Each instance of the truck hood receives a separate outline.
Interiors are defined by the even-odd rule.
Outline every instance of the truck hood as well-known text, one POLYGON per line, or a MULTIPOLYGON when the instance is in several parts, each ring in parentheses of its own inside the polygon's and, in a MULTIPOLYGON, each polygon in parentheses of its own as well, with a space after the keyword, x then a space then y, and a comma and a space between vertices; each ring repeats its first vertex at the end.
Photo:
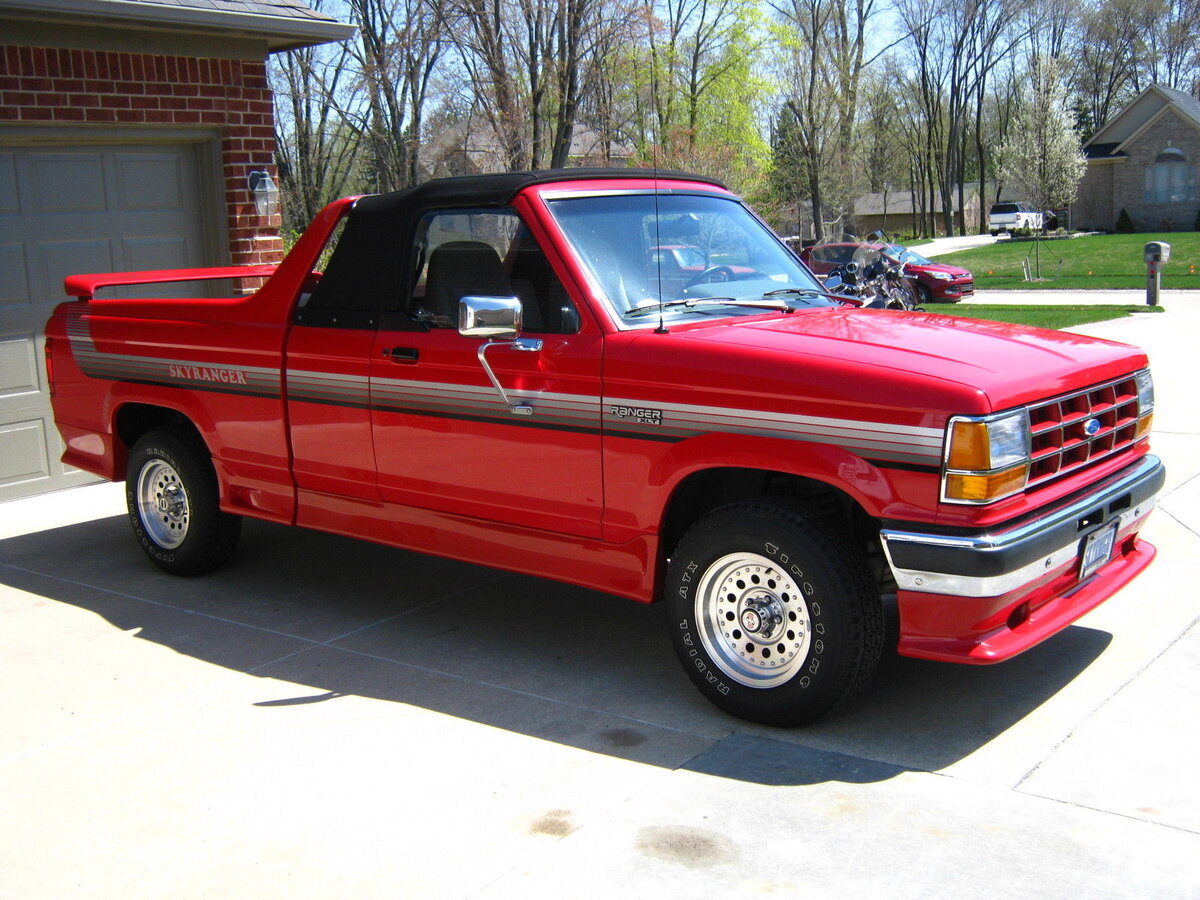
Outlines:
POLYGON ((790 366, 800 359, 832 371, 882 374, 881 369, 904 374, 900 381, 911 381, 914 375, 929 386, 939 383, 967 388, 994 411, 1026 403, 1120 376, 1147 365, 1145 354, 1135 347, 1069 333, 934 314, 858 309, 811 309, 784 316, 730 322, 716 326, 701 326, 679 333, 688 340, 741 346, 749 357, 786 356, 790 366))

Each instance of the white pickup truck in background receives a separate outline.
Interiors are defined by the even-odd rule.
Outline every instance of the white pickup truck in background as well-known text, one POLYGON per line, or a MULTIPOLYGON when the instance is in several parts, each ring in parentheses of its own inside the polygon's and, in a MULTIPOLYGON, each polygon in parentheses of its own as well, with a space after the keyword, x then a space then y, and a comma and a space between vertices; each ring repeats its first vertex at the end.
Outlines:
POLYGON ((1002 202, 993 204, 989 213, 988 222, 989 231, 993 236, 1006 231, 1012 231, 1023 228, 1042 229, 1044 221, 1044 214, 1022 202, 1002 202))

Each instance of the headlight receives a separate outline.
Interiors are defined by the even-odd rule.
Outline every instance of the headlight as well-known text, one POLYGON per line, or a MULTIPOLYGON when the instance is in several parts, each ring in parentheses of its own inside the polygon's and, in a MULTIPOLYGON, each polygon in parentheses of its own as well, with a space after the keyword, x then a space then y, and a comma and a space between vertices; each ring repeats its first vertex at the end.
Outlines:
POLYGON ((943 280, 941 281, 951 280, 954 276, 949 273, 936 271, 927 273, 936 280, 943 280))
POLYGON ((992 417, 953 417, 948 423, 942 496, 946 502, 984 504, 1012 495, 1024 489, 1029 476, 1031 436, 1028 412, 1023 410, 992 417))
POLYGON ((1138 417, 1135 440, 1140 440, 1148 435, 1151 428, 1154 405, 1154 392, 1152 376, 1149 369, 1143 369, 1135 373, 1138 398, 1138 417))

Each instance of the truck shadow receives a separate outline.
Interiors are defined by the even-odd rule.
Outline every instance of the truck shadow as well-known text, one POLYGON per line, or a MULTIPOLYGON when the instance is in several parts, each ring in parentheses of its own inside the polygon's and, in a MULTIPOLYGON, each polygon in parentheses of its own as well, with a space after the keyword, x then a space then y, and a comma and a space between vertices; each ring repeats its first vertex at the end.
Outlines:
POLYGON ((664 610, 553 582, 266 523, 247 522, 240 549, 229 567, 200 579, 178 579, 159 572, 138 551, 121 516, 0 540, 0 584, 101 615, 111 626, 204 662, 264 679, 259 709, 331 702, 349 694, 405 704, 565 745, 644 763, 768 785, 880 782, 909 770, 938 771, 973 753, 1052 697, 1091 664, 1112 641, 1109 634, 1079 626, 1001 666, 971 667, 911 660, 888 653, 869 692, 846 710, 806 728, 782 731, 736 720, 711 707, 691 686, 670 649, 664 610))

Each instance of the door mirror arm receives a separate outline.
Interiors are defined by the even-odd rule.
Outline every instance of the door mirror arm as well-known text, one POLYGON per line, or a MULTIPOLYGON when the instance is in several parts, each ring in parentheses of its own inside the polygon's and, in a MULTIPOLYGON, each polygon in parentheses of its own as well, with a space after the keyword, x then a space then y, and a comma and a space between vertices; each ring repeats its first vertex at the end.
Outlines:
POLYGON ((515 297, 496 297, 464 296, 459 303, 459 333, 465 337, 488 338, 476 351, 479 361, 490 381, 512 414, 527 416, 533 414, 533 407, 526 403, 516 402, 509 398, 486 358, 487 351, 492 348, 500 347, 527 352, 539 352, 543 346, 542 339, 519 338, 522 321, 520 300, 515 297))

